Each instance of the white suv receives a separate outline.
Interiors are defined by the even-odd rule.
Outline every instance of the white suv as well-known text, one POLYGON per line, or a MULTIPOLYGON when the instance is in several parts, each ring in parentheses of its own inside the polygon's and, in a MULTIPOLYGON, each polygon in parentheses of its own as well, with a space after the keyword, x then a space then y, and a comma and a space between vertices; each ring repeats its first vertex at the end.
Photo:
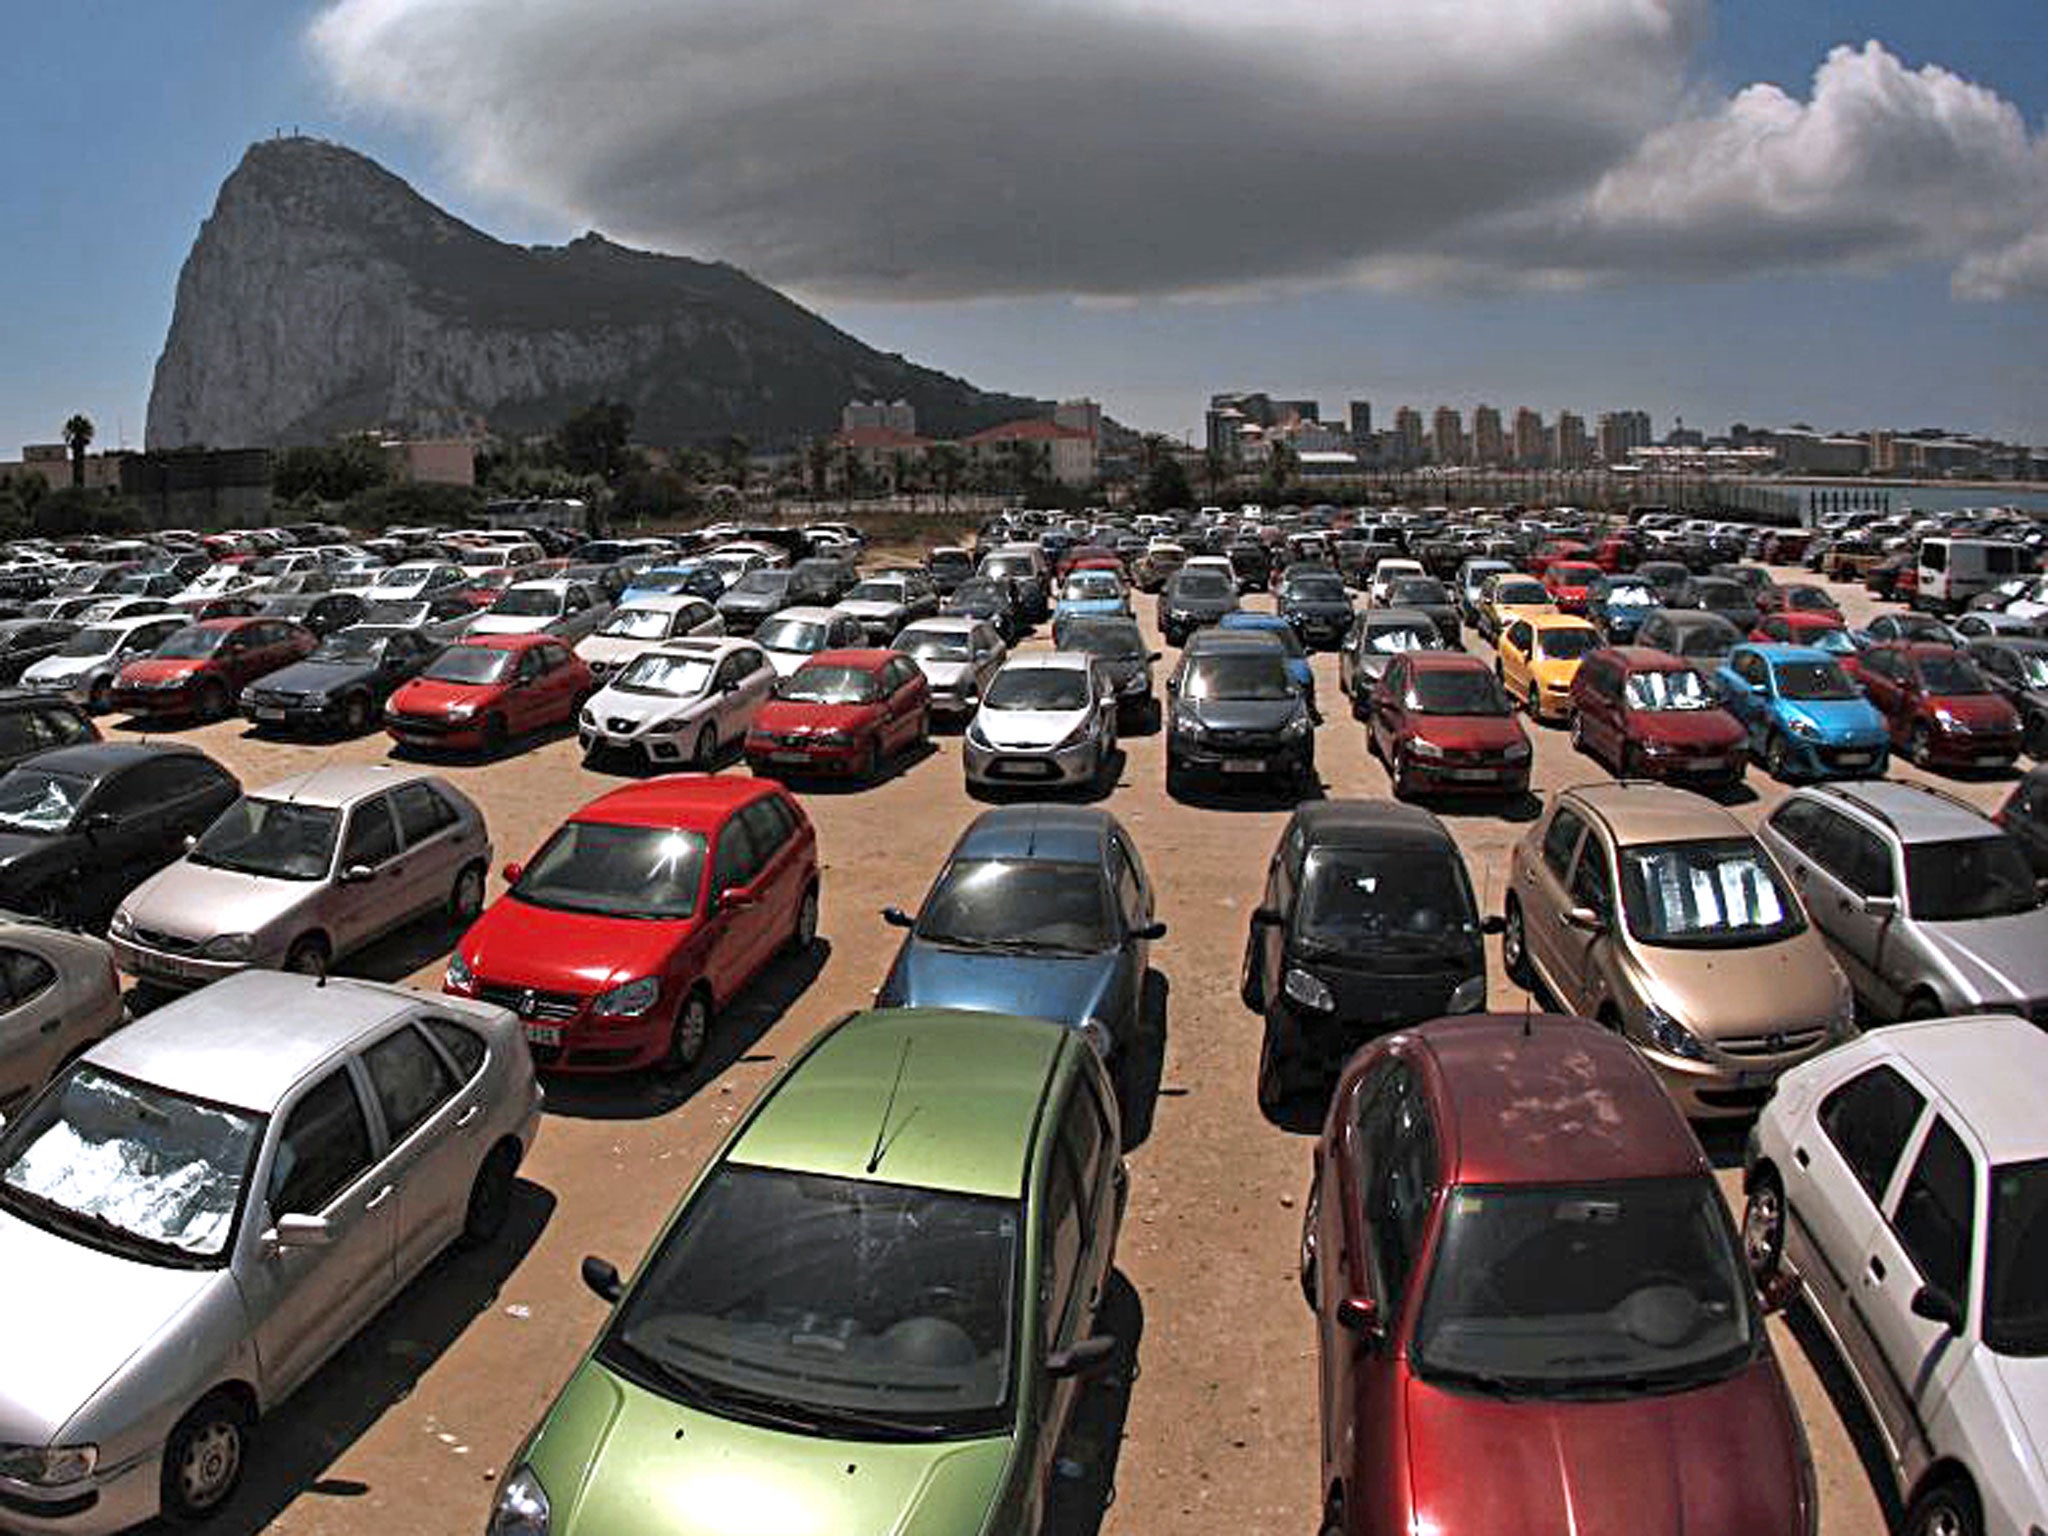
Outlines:
POLYGON ((640 754, 657 767, 689 766, 711 772, 723 745, 742 741, 757 711, 773 690, 777 674, 762 649, 752 642, 723 638, 678 639, 643 652, 613 675, 585 704, 578 719, 578 734, 587 762, 611 747, 640 754))

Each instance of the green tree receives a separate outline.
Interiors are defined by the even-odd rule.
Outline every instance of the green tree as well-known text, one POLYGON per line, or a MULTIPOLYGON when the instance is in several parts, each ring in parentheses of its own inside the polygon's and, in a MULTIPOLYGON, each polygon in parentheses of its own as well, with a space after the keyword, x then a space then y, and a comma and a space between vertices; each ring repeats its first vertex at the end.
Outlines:
POLYGON ((1212 444, 1204 450, 1201 463, 1202 477, 1212 499, 1218 499, 1223 486, 1234 477, 1234 465, 1230 456, 1220 446, 1212 444))
POLYGON ((822 501, 827 496, 832 459, 832 451, 829 439, 817 438, 809 443, 805 454, 811 495, 814 501, 822 501))
POLYGON ((84 462, 87 448, 95 436, 95 427, 90 418, 81 413, 72 415, 64 424, 62 433, 64 442, 69 452, 71 468, 71 485, 75 490, 84 486, 84 462))
POLYGON ((746 437, 736 433, 726 436, 720 445, 718 462, 725 479, 739 490, 743 496, 747 491, 751 465, 751 445, 746 437))
POLYGON ((1298 457, 1293 448, 1284 442, 1274 441, 1270 446, 1264 482, 1266 492, 1271 499, 1278 499, 1284 495, 1293 481, 1298 464, 1298 457))
POLYGON ((601 399, 568 415, 556 434, 557 457, 562 466, 573 473, 594 475, 609 486, 634 466, 630 462, 629 444, 635 416, 631 405, 601 399))
POLYGON ((941 493, 945 512, 950 514, 952 498, 960 486, 968 466, 966 453, 955 443, 939 442, 925 452, 925 471, 941 493))
POLYGON ((394 477, 388 457, 373 439, 357 436, 329 445, 293 447, 280 451, 273 460, 272 495, 279 502, 295 504, 346 502, 365 492, 390 484, 394 477))
POLYGON ((1141 509, 1148 512, 1161 513, 1188 506, 1193 500, 1186 472, 1178 457, 1169 453, 1157 457, 1145 476, 1139 494, 1141 509))

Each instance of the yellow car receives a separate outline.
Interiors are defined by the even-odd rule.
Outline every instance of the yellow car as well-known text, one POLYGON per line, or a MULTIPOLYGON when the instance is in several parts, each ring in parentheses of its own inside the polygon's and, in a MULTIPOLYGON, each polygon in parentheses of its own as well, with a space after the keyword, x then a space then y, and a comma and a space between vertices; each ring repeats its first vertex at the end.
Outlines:
POLYGON ((1505 691, 1539 720, 1567 718, 1573 681, 1581 658, 1604 643, 1597 629, 1585 619, 1557 612, 1518 612, 1507 615, 1497 646, 1497 671, 1505 691))
POLYGON ((1519 572, 1504 572, 1487 578, 1482 585, 1477 607, 1477 627, 1489 641, 1497 642, 1503 628, 1513 613, 1556 612, 1550 593, 1540 580, 1519 572))

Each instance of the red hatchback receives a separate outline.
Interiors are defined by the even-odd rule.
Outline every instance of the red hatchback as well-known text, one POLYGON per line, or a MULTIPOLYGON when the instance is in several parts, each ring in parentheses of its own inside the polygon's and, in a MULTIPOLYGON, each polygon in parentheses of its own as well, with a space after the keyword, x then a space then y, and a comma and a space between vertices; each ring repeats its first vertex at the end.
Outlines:
POLYGON ((885 648, 818 651, 781 682, 753 718, 744 743, 749 766, 757 773, 824 773, 878 779, 886 762, 923 745, 931 734, 929 685, 917 664, 905 655, 885 648))
POLYGON ((1928 642, 1895 642, 1868 647, 1856 657, 1856 675, 1871 703, 1886 717, 1892 743, 1919 767, 1944 766, 1989 769, 2009 767, 2022 746, 2020 715, 1967 658, 1948 645, 1928 642))
POLYGON ((1787 609, 1762 615, 1749 634, 1749 639, 1761 643, 1776 643, 1810 646, 1815 644, 1819 636, 1828 631, 1845 629, 1845 621, 1839 611, 1824 609, 1787 609))
POLYGON ((1600 565, 1582 560, 1558 560, 1550 564, 1544 572, 1543 581, 1557 607, 1563 612, 1581 615, 1585 614, 1591 585, 1604 574, 1600 565))
POLYGON ((1372 691, 1367 745, 1388 766, 1396 797, 1435 792, 1521 794, 1529 787, 1531 745, 1502 688, 1485 662, 1467 652, 1421 652, 1397 655, 1372 691))
POLYGON ((1645 647, 1614 647, 1588 653, 1574 675, 1571 696, 1571 735, 1575 748, 1605 763, 1617 776, 1698 782, 1725 789, 1743 781, 1748 753, 1748 732, 1721 704, 1712 686, 1691 664, 1667 652, 1645 647))
POLYGON ((1561 561, 1589 561, 1594 553, 1584 542, 1571 539, 1559 538, 1546 541, 1526 562, 1526 568, 1532 576, 1543 577, 1551 564, 1561 561))
POLYGON ((1635 1536, 1801 1536, 1813 1529, 1815 1491, 1807 1447, 1710 1164, 1658 1079, 1626 1039, 1581 1019, 1485 1015, 1440 1021, 1382 1040, 1353 1058, 1337 1088, 1316 1150, 1301 1245, 1302 1288, 1317 1319, 1321 1388, 1321 1485, 1327 1531, 1492 1536, 1503 1533, 1624 1530, 1635 1536))
POLYGON ((309 654, 318 642, 310 629, 284 620, 256 618, 215 618, 196 622, 172 633, 151 655, 128 663, 117 676, 108 698, 112 708, 137 716, 218 719, 231 714, 244 686, 309 654))
POLYGON ((495 635, 466 639, 442 651, 418 676, 396 689, 387 702, 384 719, 388 734, 402 746, 497 753, 513 738, 574 721, 577 710, 596 685, 588 666, 559 640, 547 635, 495 635))
POLYGON ((810 948, 817 928, 819 878, 815 834, 799 803, 778 785, 744 777, 692 774, 659 777, 616 790, 588 804, 557 829, 527 864, 505 867, 509 890, 461 937, 447 970, 445 990, 509 1007, 521 1016, 538 1066, 564 1072, 617 1072, 655 1065, 685 1071, 701 1060, 717 1009, 725 1006, 780 953, 810 948))

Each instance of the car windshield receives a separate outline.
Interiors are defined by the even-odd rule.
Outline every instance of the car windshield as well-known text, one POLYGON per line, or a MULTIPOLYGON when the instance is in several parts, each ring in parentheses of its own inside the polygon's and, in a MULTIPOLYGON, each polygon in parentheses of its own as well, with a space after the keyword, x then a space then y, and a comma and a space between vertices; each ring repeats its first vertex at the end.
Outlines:
POLYGON ((1114 945, 1115 936, 1102 869, 1091 863, 991 858, 955 861, 948 865, 919 915, 916 934, 929 942, 962 947, 1094 954, 1114 945))
POLYGON ((322 640, 307 659, 320 663, 373 666, 379 663, 389 642, 388 637, 376 634, 340 631, 322 640))
POLYGON ((1673 671, 1642 671, 1631 673, 1624 684, 1624 700, 1631 709, 1648 712, 1678 712, 1717 708, 1718 701, 1704 678, 1696 671, 1686 669, 1673 671))
POLYGON ((1506 716, 1509 712, 1508 700, 1498 682, 1488 672, 1460 667, 1455 669, 1417 671, 1412 674, 1404 701, 1404 708, 1419 714, 1450 716, 1506 716))
POLYGON ((82 1065, 34 1102, 0 1142, 0 1193, 9 1209, 30 1222, 88 1245, 147 1262, 209 1267, 225 1255, 264 1124, 262 1116, 214 1105, 82 1065))
POLYGON ((1432 857, 1414 848, 1323 847, 1310 852, 1304 873, 1296 936, 1303 944, 1349 954, 1361 949, 1469 947, 1477 941, 1478 921, 1469 884, 1456 855, 1432 857))
POLYGON ((110 654, 123 642, 127 631, 121 629, 95 627, 82 630, 70 637, 56 653, 59 657, 74 658, 95 657, 110 654))
POLYGON ((491 610, 494 614, 513 617, 553 617, 563 612, 563 595, 552 588, 515 586, 508 588, 493 604, 491 610))
POLYGON ((366 604, 360 623, 372 625, 407 628, 417 628, 430 622, 433 616, 429 605, 422 603, 385 601, 366 604))
POLYGON ((716 662, 712 657, 656 652, 643 653, 627 666, 612 683, 612 688, 628 693, 695 699, 706 691, 716 670, 716 662))
POLYGON ((756 642, 767 649, 786 652, 808 654, 824 649, 829 642, 830 628, 826 622, 812 619, 786 618, 771 618, 760 626, 755 636, 756 642))
POLYGON ((1766 855, 1750 837, 1737 837, 1626 847, 1620 851, 1622 899, 1630 931, 1640 942, 1657 947, 1741 947, 1776 942, 1805 929, 1799 906, 1782 887, 1766 855))
POLYGON ((1176 600, 1216 601, 1226 599, 1234 594, 1229 582, 1218 573, 1208 572, 1183 573, 1174 579, 1173 595, 1176 600))
POLYGON ((1674 636, 1674 653, 1686 657, 1724 657, 1740 637, 1733 628, 1721 622, 1676 628, 1674 636))
POLYGON ((660 609, 641 607, 628 607, 616 610, 597 631, 600 636, 617 638, 655 640, 667 638, 672 614, 660 609))
POLYGON ((1799 611, 1837 612, 1837 605, 1831 595, 1821 589, 1800 586, 1786 589, 1783 596, 1783 605, 1789 609, 1799 611))
POLYGON ((973 654, 971 638, 965 631, 921 630, 913 628, 900 633, 894 643, 894 649, 915 659, 951 662, 971 660, 973 654))
POLYGON ((469 644, 453 646, 443 652, 425 668, 421 675, 428 680, 465 685, 489 685, 505 680, 515 664, 515 652, 499 647, 469 644))
POLYGON ((278 879, 315 880, 325 877, 330 867, 339 823, 339 812, 332 808, 245 796, 213 822, 186 857, 194 864, 278 879))
POLYGON ((1412 651, 1443 648, 1441 637, 1435 627, 1413 623, 1389 624, 1369 624, 1365 628, 1365 648, 1370 652, 1382 655, 1396 655, 1412 651))
POLYGON ((647 1266, 598 1348, 602 1363, 652 1390, 708 1412, 797 1432, 861 1439, 930 1439, 993 1432, 1006 1426, 1011 1393, 1020 1219, 1015 1201, 725 1162, 711 1175, 647 1266))
POLYGON ((2024 686, 2034 689, 2048 689, 2048 655, 2031 652, 2014 652, 2024 686))
POLYGON ((571 821, 560 828, 522 872, 511 893, 528 904, 553 910, 650 920, 682 920, 695 915, 707 847, 705 835, 695 831, 571 821))
POLYGON ((1077 668, 1027 667, 1004 669, 998 672, 984 695, 983 707, 998 710, 1035 711, 1072 711, 1088 706, 1091 690, 1088 676, 1077 668))
POLYGON ((1773 669, 1780 697, 1796 701, 1844 701, 1859 697, 1859 691, 1839 663, 1832 661, 1784 661, 1776 664, 1773 669))
POLYGON ((1182 692, 1185 697, 1199 701, 1222 700, 1277 701, 1291 697, 1295 690, 1289 678, 1281 655, 1224 655, 1199 656, 1189 667, 1183 682, 1182 692))
POLYGON ((1985 1283, 1983 1337, 1986 1347, 2003 1356, 2048 1356, 2048 1290, 2041 1285, 2041 1276, 2048 1271, 2048 1158, 2029 1162, 1997 1165, 1991 1170, 1989 1236, 1985 1283))
POLYGON ((433 572, 434 567, 417 565, 402 565, 382 572, 374 579, 373 586, 396 588, 414 587, 426 582, 433 572))
POLYGON ((1933 842, 1911 843, 1905 847, 1905 867, 1911 914, 1917 919, 1933 922, 1978 920, 2031 912, 2041 903, 2025 852, 2012 836, 2000 831, 1992 835, 1933 842))
POLYGON ((1657 599, 1648 587, 1640 583, 1626 583, 1606 586, 1599 592, 1599 598, 1610 606, 1628 607, 1633 606, 1653 606, 1657 599))
POLYGON ((999 603, 1003 593, 995 581, 975 579, 962 582, 955 590, 952 601, 956 607, 974 603, 999 603))
POLYGON ((871 670, 849 666, 808 664, 780 682, 775 691, 778 698, 791 702, 827 705, 849 705, 873 703, 882 698, 880 677, 871 670))
POLYGON ((1754 606, 1749 594, 1741 586, 1731 583, 1700 583, 1695 590, 1701 608, 1709 610, 1733 609, 1744 610, 1754 606))
POLYGON ((868 601, 894 604, 904 601, 904 589, 896 583, 877 581, 866 581, 856 584, 846 595, 844 601, 868 601))
POLYGON ((1541 658, 1548 660, 1576 660, 1602 645, 1603 641, 1595 630, 1571 627, 1537 631, 1537 644, 1541 658))
POLYGON ((1540 582, 1532 580, 1496 583, 1493 602, 1497 605, 1541 605, 1550 601, 1550 593, 1540 582))
POLYGON ((201 659, 211 656, 224 641, 229 630, 190 626, 175 632, 164 640, 154 653, 156 657, 164 659, 201 659))
POLYGON ((1115 576, 1106 572, 1079 572, 1069 576, 1063 590, 1064 600, 1114 600, 1122 595, 1122 586, 1115 576))
POLYGON ((1125 660, 1142 656, 1145 652, 1145 644, 1136 624, 1113 623, 1071 624, 1063 628, 1057 642, 1059 648, 1078 651, 1111 660, 1125 660))
POLYGON ((0 827, 10 831, 34 834, 60 833, 67 830, 92 786, 90 780, 24 766, 0 777, 0 827))
MULTIPOLYGON (((1340 578, 1333 576, 1294 576, 1284 580, 1280 595, 1283 602, 1292 601, 1349 604, 1349 597, 1340 578)), ((1394 592, 1408 592, 1407 600, 1420 603, 1443 601, 1441 591, 1434 582, 1403 581, 1395 583, 1394 592)))
POLYGON ((1987 682, 1973 664, 1958 656, 1931 654, 1918 659, 1917 668, 1921 681, 1928 693, 1940 696, 1964 696, 1985 694, 1991 691, 1987 682))
POLYGON ((730 590, 734 595, 748 595, 781 596, 790 584, 791 576, 786 571, 756 570, 743 575, 730 590))
POLYGON ((1688 1389, 1725 1377, 1755 1359, 1761 1334, 1738 1264, 1727 1217, 1714 1183, 1701 1175, 1560 1186, 1457 1186, 1446 1197, 1443 1225, 1410 1356, 1423 1378, 1507 1397, 1635 1396, 1688 1389))

